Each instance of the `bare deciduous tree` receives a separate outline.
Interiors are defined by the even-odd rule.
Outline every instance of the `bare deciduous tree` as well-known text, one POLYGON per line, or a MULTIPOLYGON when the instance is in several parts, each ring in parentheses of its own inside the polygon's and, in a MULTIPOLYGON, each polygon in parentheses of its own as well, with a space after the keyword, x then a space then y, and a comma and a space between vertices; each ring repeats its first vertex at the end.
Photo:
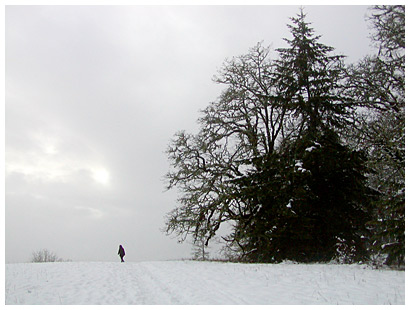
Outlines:
POLYGON ((56 254, 46 249, 42 249, 42 250, 35 251, 32 253, 32 257, 31 262, 35 263, 52 262, 61 262, 64 260, 60 258, 56 255, 56 254))

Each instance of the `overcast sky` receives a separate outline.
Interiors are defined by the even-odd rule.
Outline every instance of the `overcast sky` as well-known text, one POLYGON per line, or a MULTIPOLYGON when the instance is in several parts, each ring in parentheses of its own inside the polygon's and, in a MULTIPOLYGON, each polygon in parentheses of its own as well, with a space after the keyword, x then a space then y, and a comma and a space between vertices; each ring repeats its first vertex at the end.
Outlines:
MULTIPOLYGON (((187 258, 191 256, 191 245, 181 244, 162 233, 165 214, 175 207, 177 191, 166 192, 163 178, 169 166, 165 151, 174 133, 180 130, 195 132, 200 111, 217 98, 222 88, 211 81, 225 59, 244 54, 260 41, 275 48, 287 47, 282 38, 290 36, 286 25, 299 11, 299 6, 82 6, 6 6, 6 82, 5 111, 6 115, 5 218, 5 262, 28 262, 33 251, 46 248, 63 258, 75 261, 119 261, 117 254, 119 243, 126 249, 126 261, 157 260, 187 258)), ((336 52, 348 56, 347 62, 356 61, 371 52, 368 25, 365 20, 367 6, 304 6, 308 19, 323 43, 335 47, 336 52)))

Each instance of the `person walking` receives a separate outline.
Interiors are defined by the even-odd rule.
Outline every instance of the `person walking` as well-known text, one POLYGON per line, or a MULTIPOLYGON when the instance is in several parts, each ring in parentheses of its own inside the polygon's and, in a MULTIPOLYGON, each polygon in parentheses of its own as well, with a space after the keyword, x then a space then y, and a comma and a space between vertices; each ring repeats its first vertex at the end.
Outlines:
POLYGON ((123 257, 125 256, 125 251, 123 247, 122 246, 122 245, 119 246, 118 255, 120 256, 121 260, 121 262, 125 262, 124 261, 123 257))

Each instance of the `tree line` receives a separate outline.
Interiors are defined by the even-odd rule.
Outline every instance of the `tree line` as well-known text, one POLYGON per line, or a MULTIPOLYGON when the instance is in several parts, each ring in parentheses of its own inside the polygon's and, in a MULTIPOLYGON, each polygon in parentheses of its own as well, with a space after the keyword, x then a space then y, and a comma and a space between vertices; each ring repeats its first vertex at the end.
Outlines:
POLYGON ((368 56, 353 65, 345 65, 343 55, 335 54, 334 48, 321 43, 303 11, 290 19, 289 30, 292 38, 285 40, 287 47, 273 50, 259 43, 246 54, 225 61, 214 80, 226 86, 217 100, 201 111, 199 132, 194 134, 182 131, 176 133, 167 150, 171 168, 166 176, 168 189, 178 188, 180 192, 176 207, 166 216, 165 233, 179 235, 181 242, 190 236, 203 250, 225 224, 230 227, 230 232, 221 237, 230 256, 240 261, 255 262, 280 262, 286 259, 302 262, 315 262, 335 260, 347 263, 382 258, 387 265, 404 264, 404 198, 405 194, 404 175, 405 143, 404 93, 405 71, 404 65, 405 19, 405 6, 374 6, 368 19, 373 29, 372 41, 378 49, 378 55, 368 56))

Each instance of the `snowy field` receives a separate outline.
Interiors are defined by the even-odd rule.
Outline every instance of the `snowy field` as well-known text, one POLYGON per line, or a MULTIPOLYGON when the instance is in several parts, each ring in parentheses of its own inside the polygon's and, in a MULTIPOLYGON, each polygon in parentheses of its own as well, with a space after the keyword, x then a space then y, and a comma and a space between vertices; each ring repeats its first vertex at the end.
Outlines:
POLYGON ((18 304, 148 304, 160 304, 164 305, 175 304, 287 304, 295 305, 318 304, 369 304, 405 304, 405 273, 401 271, 375 270, 362 265, 300 264, 283 263, 274 265, 184 261, 161 261, 163 262, 117 263, 89 262, 6 264, 5 273, 5 305, 18 304))

